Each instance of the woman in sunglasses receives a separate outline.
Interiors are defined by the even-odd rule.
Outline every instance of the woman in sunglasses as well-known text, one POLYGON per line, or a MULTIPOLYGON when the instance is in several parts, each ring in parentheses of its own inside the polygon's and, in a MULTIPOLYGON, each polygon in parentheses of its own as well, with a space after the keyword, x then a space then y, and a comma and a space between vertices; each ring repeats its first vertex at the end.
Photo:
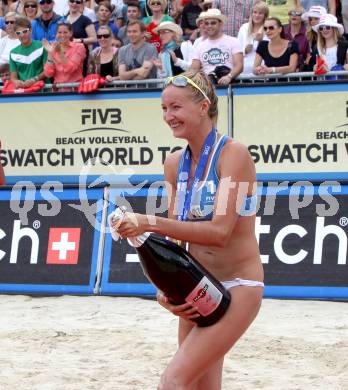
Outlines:
POLYGON ((284 74, 288 73, 295 72, 298 64, 298 46, 296 42, 290 42, 283 37, 283 27, 279 19, 274 17, 272 17, 265 20, 264 28, 268 41, 264 40, 260 42, 257 48, 253 69, 253 74, 262 75, 274 73, 280 73, 284 74))
POLYGON ((107 79, 108 81, 119 80, 118 69, 118 50, 113 44, 113 37, 112 30, 107 26, 100 26, 97 32, 97 37, 99 46, 92 51, 89 57, 88 66, 88 74, 98 74, 107 79))
POLYGON ((180 75, 169 78, 162 94, 163 117, 175 138, 187 140, 188 146, 183 150, 179 150, 168 156, 164 164, 164 171, 167 189, 169 209, 168 214, 169 218, 156 217, 154 224, 147 215, 127 213, 119 227, 111 226, 123 237, 133 237, 147 231, 153 232, 185 242, 191 254, 218 279, 224 284, 231 294, 231 304, 222 318, 213 325, 206 327, 198 327, 192 320, 200 316, 193 302, 188 302, 182 305, 173 305, 159 292, 157 296, 159 303, 179 318, 179 348, 162 375, 158 390, 193 389, 221 390, 223 361, 225 355, 243 334, 255 318, 260 308, 263 292, 263 272, 258 245, 255 236, 255 223, 256 201, 255 188, 256 179, 254 163, 246 147, 228 137, 217 132, 215 128, 218 111, 218 99, 213 86, 207 75, 202 72, 189 71, 180 75), (251 207, 244 207, 248 202, 251 207))
POLYGON ((58 25, 56 37, 56 42, 49 43, 46 39, 42 42, 48 54, 48 58, 44 67, 45 77, 54 77, 54 83, 69 83, 78 82, 82 80, 83 63, 86 56, 86 51, 84 45, 80 43, 72 42, 72 27, 69 23, 63 22, 58 25))
POLYGON ((167 0, 148 0, 147 3, 152 13, 152 15, 144 18, 143 21, 146 27, 146 38, 148 42, 154 44, 159 53, 161 49, 161 41, 159 35, 153 31, 159 26, 160 22, 169 21, 174 22, 172 17, 164 13, 167 7, 167 0))
MULTIPOLYGON (((344 32, 343 25, 339 24, 336 17, 330 14, 326 14, 321 18, 319 23, 312 28, 318 33, 317 52, 316 50, 315 55, 319 55, 324 61, 324 67, 325 71, 336 70, 348 70, 348 53, 347 55, 348 42, 341 38, 344 32)), ((314 65, 314 72, 316 69, 317 65, 314 65)))
POLYGON ((310 51, 309 43, 307 39, 306 32, 306 28, 302 20, 303 8, 299 7, 295 7, 288 12, 289 20, 289 24, 284 26, 284 35, 285 39, 293 42, 294 40, 297 44, 299 49, 299 61, 298 65, 300 72, 303 68, 306 60, 309 55, 310 51))
POLYGON ((21 44, 16 34, 14 27, 15 19, 18 15, 14 12, 8 12, 5 16, 4 21, 5 25, 6 35, 0 39, 0 76, 5 73, 9 73, 9 59, 10 51, 14 48, 21 44))
POLYGON ((38 3, 36 0, 24 0, 21 14, 27 18, 31 21, 32 21, 41 15, 41 12, 39 8, 38 3))
POLYGON ((250 17, 248 22, 242 25, 239 31, 238 35, 238 39, 243 50, 244 59, 243 60, 244 65, 242 75, 251 74, 253 70, 254 61, 257 47, 259 43, 264 37, 265 33, 263 27, 265 21, 269 14, 269 9, 267 5, 263 2, 259 2, 254 5, 252 9, 250 17))

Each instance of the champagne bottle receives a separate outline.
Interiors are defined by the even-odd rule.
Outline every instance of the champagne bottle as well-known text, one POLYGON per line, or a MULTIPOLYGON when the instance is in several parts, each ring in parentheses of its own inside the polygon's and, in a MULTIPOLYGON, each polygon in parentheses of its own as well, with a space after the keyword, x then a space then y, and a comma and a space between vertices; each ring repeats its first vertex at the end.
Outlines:
MULTIPOLYGON (((213 324, 219 320, 225 313, 230 303, 231 298, 230 294, 218 280, 196 260, 192 256, 190 253, 180 246, 172 242, 157 234, 145 233, 136 237, 128 238, 128 242, 136 249, 145 275, 154 285, 168 297, 171 303, 176 304, 182 304, 189 301, 199 312, 200 316, 192 320, 200 326, 208 326, 213 324)), ((109 214, 109 225, 112 218, 119 219, 120 217, 116 210, 115 215, 109 214)), ((113 239, 117 238, 113 232, 113 239)))

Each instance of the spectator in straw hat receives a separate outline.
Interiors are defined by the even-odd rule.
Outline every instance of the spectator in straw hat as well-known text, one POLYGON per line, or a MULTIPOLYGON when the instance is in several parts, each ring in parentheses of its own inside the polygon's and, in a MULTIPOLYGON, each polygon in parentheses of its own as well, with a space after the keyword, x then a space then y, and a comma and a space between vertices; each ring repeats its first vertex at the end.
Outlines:
POLYGON ((159 58, 154 60, 154 63, 157 67, 157 78, 164 78, 177 75, 190 68, 192 61, 192 55, 193 47, 191 41, 187 41, 181 42, 183 32, 180 26, 172 22, 162 22, 154 31, 159 34, 161 41, 161 51, 159 54, 159 58))
MULTIPOLYGON (((341 38, 344 32, 343 25, 339 24, 336 17, 330 14, 326 14, 321 17, 319 23, 312 28, 318 33, 317 52, 316 54, 320 56, 325 62, 325 67, 327 71, 334 70, 348 70, 348 56, 347 54, 348 42, 341 38)), ((316 70, 316 64, 313 69, 316 70)))
POLYGON ((202 68, 204 72, 210 76, 213 82, 222 85, 227 85, 243 71, 243 51, 237 38, 229 36, 223 33, 223 27, 226 20, 226 16, 222 14, 220 10, 216 9, 210 9, 199 16, 203 21, 206 30, 207 38, 198 45, 194 51, 193 57, 192 68, 197 71, 202 68))

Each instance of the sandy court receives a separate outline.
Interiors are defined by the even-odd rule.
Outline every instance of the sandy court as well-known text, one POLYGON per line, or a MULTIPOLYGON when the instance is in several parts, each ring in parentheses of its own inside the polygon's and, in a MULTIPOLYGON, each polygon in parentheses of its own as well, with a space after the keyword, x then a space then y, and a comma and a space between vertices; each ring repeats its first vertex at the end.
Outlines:
MULTIPOLYGON (((1 314, 0 323, 0 390, 112 390, 155 390, 160 373, 176 349, 176 332, 177 318, 168 313, 154 301, 139 298, 93 297, 78 297, 70 296, 38 298, 34 297, 0 295, 1 314)), ((254 390, 258 389, 281 390, 348 390, 348 303, 315 301, 275 300, 266 299, 255 322, 226 358, 223 390, 254 390)))

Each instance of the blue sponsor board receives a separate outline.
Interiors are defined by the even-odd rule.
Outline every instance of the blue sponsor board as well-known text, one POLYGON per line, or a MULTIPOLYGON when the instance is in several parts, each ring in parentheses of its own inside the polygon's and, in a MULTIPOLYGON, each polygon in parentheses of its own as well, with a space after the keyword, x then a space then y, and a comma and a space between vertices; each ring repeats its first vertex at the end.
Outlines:
POLYGON ((0 190, 0 292, 12 293, 59 294, 92 294, 95 285, 98 249, 100 238, 101 215, 103 196, 103 189, 61 189, 57 191, 52 188, 27 188, 23 187, 10 190, 0 190))

